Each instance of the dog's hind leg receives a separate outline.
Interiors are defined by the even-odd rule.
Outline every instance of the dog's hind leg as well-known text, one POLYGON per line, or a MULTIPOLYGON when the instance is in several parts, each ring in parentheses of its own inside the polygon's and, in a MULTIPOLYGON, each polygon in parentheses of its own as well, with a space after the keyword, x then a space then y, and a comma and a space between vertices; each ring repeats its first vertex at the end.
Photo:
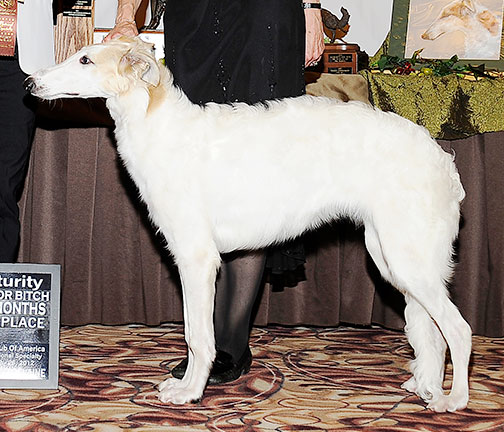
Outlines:
MULTIPOLYGON (((442 394, 438 396, 434 395, 430 401, 426 399, 429 408, 437 412, 451 411, 466 408, 469 396, 468 377, 468 367, 471 350, 471 331, 470 327, 462 317, 459 311, 446 295, 441 298, 435 298, 435 292, 427 292, 419 297, 419 302, 428 312, 439 328, 449 347, 453 366, 453 380, 451 390, 448 395, 442 394)), ((423 369, 431 367, 434 373, 439 374, 439 365, 429 365, 422 363, 417 365, 417 367, 421 366, 423 369)), ((414 371, 418 374, 418 369, 414 371)))
POLYGON ((450 273, 451 244, 453 228, 458 219, 454 218, 450 225, 441 218, 437 226, 430 218, 420 217, 422 209, 416 209, 414 203, 409 206, 405 204, 401 207, 408 210, 401 213, 399 206, 395 215, 389 211, 382 215, 375 215, 375 226, 382 256, 381 262, 386 264, 387 270, 383 276, 391 281, 407 298, 409 304, 407 314, 409 338, 412 342, 418 358, 414 365, 415 381, 408 381, 406 386, 423 396, 434 411, 453 411, 464 408, 468 401, 468 365, 471 348, 471 330, 453 303, 449 300, 444 280, 450 273), (450 394, 445 395, 435 389, 440 379, 440 363, 444 345, 436 334, 428 318, 432 318, 446 341, 450 350, 453 367, 453 382, 450 394))
POLYGON ((401 386, 406 390, 415 393, 425 401, 429 402, 433 400, 437 400, 443 393, 442 386, 444 374, 445 364, 446 343, 434 321, 421 304, 416 301, 413 297, 406 295, 406 300, 405 317, 406 321, 405 332, 408 338, 410 344, 414 350, 415 358, 410 365, 413 376, 401 386))
MULTIPOLYGON (((446 344, 434 322, 423 307, 411 297, 406 294, 406 303, 405 316, 407 324, 405 328, 409 343, 414 349, 416 358, 411 364, 413 376, 401 386, 408 391, 415 393, 423 399, 429 401, 442 394, 442 381, 444 373, 444 364, 446 344)), ((379 237, 372 223, 368 222, 365 226, 365 244, 369 253, 384 279, 391 283, 394 281, 383 253, 379 237)))
POLYGON ((176 404, 182 404, 200 399, 203 393, 215 355, 213 316, 215 291, 215 280, 220 261, 220 257, 216 249, 212 248, 207 244, 191 253, 176 257, 182 284, 183 294, 185 338, 188 346, 188 367, 182 380, 174 378, 167 379, 159 385, 159 400, 163 402, 170 402, 176 404))
POLYGON ((446 294, 441 298, 435 298, 434 293, 427 290, 424 295, 418 298, 420 303, 428 312, 439 328, 449 347, 453 366, 453 380, 451 390, 448 395, 441 395, 437 398, 433 398, 428 404, 429 408, 437 412, 452 411, 465 408, 467 405, 469 397, 468 376, 468 367, 471 351, 471 329, 458 310, 455 305, 451 302, 446 294))
POLYGON ((365 225, 365 244, 368 251, 378 269, 385 280, 393 284, 392 276, 389 269, 383 254, 382 248, 378 234, 375 229, 373 225, 368 221, 365 225))

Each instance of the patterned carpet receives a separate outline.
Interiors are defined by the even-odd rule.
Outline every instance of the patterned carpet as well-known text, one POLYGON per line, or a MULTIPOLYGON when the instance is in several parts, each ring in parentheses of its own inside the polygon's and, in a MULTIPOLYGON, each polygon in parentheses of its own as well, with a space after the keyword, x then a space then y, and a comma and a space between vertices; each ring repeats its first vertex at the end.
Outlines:
POLYGON ((143 432, 156 431, 361 431, 441 431, 446 432, 485 431, 504 431, 504 340, 474 336, 474 351, 471 370, 471 400, 467 410, 457 413, 436 414, 427 410, 419 399, 400 390, 400 384, 408 378, 407 365, 413 354, 402 333, 376 328, 359 329, 344 327, 332 329, 267 327, 253 329, 251 344, 254 358, 250 373, 232 384, 208 388, 201 403, 184 406, 163 405, 158 402, 154 386, 166 377, 170 369, 184 356, 185 348, 181 325, 169 325, 159 328, 139 326, 88 326, 62 329, 61 340, 60 385, 58 390, 3 390, 0 395, 0 431, 10 432, 95 431, 104 432, 127 431, 143 432))

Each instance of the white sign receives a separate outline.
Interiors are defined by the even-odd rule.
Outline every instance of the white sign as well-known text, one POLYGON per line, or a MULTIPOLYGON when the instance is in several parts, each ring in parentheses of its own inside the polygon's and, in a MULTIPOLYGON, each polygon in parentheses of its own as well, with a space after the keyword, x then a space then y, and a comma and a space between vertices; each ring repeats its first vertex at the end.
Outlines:
POLYGON ((20 388, 57 389, 58 383, 59 335, 60 289, 60 265, 30 264, 0 264, 0 388, 20 388))

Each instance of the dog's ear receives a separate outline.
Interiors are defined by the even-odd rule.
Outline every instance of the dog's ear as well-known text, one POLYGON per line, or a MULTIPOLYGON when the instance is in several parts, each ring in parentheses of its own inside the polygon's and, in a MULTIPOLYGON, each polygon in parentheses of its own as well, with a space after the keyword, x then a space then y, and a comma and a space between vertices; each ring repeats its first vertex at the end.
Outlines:
POLYGON ((462 5, 466 8, 471 12, 475 12, 476 10, 476 8, 472 0, 463 0, 462 5))
POLYGON ((147 83, 154 86, 158 85, 160 81, 160 74, 159 65, 153 56, 133 50, 124 55, 121 59, 120 64, 120 72, 124 74, 134 74, 136 78, 138 78, 147 83))

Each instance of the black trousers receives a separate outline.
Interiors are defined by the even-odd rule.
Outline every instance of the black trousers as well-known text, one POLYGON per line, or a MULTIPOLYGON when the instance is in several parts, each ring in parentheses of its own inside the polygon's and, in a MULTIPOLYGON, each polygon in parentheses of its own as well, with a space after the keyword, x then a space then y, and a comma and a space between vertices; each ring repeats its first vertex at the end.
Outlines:
POLYGON ((34 123, 35 117, 34 112, 29 105, 29 99, 22 85, 26 76, 20 68, 16 58, 0 57, 0 262, 14 262, 17 258, 20 228, 18 203, 26 172, 34 129, 34 123))

